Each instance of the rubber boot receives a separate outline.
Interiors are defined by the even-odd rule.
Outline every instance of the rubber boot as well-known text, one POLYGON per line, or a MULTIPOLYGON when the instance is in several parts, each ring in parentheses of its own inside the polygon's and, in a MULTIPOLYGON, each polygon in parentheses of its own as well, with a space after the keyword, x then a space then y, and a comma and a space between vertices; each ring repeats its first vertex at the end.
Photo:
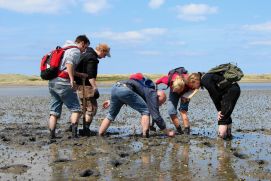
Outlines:
POLYGON ((142 133, 142 137, 145 138, 149 138, 149 128, 144 135, 144 133, 142 133))
POLYGON ((185 127, 183 131, 185 135, 190 135, 190 126, 186 127, 185 127))
POLYGON ((233 137, 231 131, 231 127, 228 126, 227 129, 227 134, 226 139, 232 139, 233 137))
POLYGON ((88 138, 91 134, 89 127, 90 127, 90 123, 86 123, 83 127, 83 132, 84 136, 88 136, 88 138))
POLYGON ((184 134, 184 133, 180 124, 177 128, 177 130, 179 134, 184 134))
POLYGON ((50 132, 50 139, 55 139, 56 138, 55 133, 55 129, 51 130, 49 130, 50 132))
POLYGON ((78 125, 76 124, 72 124, 72 138, 78 138, 77 129, 78 131, 78 125))

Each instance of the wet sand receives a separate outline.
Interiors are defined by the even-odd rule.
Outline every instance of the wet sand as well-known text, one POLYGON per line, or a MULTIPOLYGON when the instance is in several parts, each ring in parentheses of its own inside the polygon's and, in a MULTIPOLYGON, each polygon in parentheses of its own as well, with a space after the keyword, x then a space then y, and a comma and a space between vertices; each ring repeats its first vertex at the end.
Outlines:
MULTIPOLYGON (((234 139, 226 141, 216 139, 216 113, 215 108, 206 91, 199 92, 191 102, 189 110, 192 132, 191 136, 178 135, 174 138, 168 138, 160 132, 151 132, 150 139, 144 139, 139 136, 140 132, 139 114, 128 107, 123 107, 119 115, 108 131, 110 134, 103 138, 95 136, 87 137, 81 137, 75 140, 70 138, 71 133, 65 132, 70 113, 64 108, 62 117, 58 124, 57 134, 58 138, 54 144, 48 140, 48 130, 47 126, 49 97, 43 96, 23 96, 18 97, 10 96, 0 96, 0 180, 134 180, 271 180, 271 90, 246 90, 242 92, 232 116, 233 120, 233 129, 234 139)), ((107 111, 100 108, 91 127, 92 132, 96 132, 102 120, 106 115, 107 111)), ((166 104, 160 108, 162 115, 165 119, 168 127, 173 128, 166 111, 166 104)), ((109 95, 102 95, 99 100, 99 104, 109 97, 109 95)))

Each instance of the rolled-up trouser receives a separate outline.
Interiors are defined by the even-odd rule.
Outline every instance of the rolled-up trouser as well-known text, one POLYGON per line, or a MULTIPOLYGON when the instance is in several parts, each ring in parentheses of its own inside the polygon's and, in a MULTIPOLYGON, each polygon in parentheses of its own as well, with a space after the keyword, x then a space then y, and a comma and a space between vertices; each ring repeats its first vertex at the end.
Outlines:
POLYGON ((81 112, 81 110, 79 100, 75 90, 71 88, 71 85, 65 85, 54 83, 50 83, 49 81, 49 91, 51 96, 50 101, 50 115, 53 115, 59 118, 61 115, 62 110, 62 106, 63 104, 67 106, 68 109, 72 112, 81 112))
POLYGON ((125 104, 129 105, 129 106, 137 111, 142 115, 150 115, 146 102, 143 99, 143 98, 129 88, 124 84, 118 83, 116 83, 112 88, 111 92, 111 96, 109 112, 107 116, 107 119, 111 120, 109 121, 114 121, 122 106, 125 104))
POLYGON ((236 82, 235 84, 232 84, 232 86, 228 88, 222 96, 221 105, 221 114, 223 115, 222 119, 218 121, 218 125, 227 125, 232 123, 232 120, 231 115, 233 111, 237 101, 240 95, 240 93, 241 91, 239 86, 236 82))
POLYGON ((82 85, 79 85, 77 89, 77 93, 80 100, 82 111, 83 109, 83 96, 85 96, 86 106, 86 114, 91 117, 91 120, 96 115, 98 107, 97 101, 95 97, 94 96, 94 88, 93 90, 92 86, 85 86, 85 88, 84 89, 82 85), (83 95, 83 90, 85 90, 85 92, 83 95))

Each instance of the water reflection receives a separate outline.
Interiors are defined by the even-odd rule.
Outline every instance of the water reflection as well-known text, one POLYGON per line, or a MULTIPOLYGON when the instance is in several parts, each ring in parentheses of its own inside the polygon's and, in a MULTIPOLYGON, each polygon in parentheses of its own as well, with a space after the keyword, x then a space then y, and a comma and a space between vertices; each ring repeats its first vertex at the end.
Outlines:
POLYGON ((218 155, 217 158, 218 162, 217 171, 218 178, 222 180, 237 180, 238 178, 236 174, 234 169, 233 169, 231 157, 232 156, 229 151, 232 147, 231 146, 231 141, 225 141, 221 139, 220 138, 217 142, 218 155))

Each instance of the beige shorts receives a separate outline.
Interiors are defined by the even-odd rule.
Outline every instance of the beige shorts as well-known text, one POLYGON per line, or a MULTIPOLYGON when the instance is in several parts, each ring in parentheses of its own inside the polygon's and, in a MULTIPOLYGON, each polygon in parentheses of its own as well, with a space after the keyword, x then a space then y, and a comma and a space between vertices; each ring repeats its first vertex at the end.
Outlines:
MULTIPOLYGON (((98 106, 97 105, 97 101, 94 97, 94 88, 93 90, 92 86, 85 86, 85 91, 84 91, 85 93, 84 94, 86 102, 85 105, 86 103, 86 114, 92 117, 94 117, 96 115, 98 106)), ((81 85, 80 84, 77 88, 77 93, 80 99, 80 102, 82 110, 83 110, 83 86, 81 85)))

